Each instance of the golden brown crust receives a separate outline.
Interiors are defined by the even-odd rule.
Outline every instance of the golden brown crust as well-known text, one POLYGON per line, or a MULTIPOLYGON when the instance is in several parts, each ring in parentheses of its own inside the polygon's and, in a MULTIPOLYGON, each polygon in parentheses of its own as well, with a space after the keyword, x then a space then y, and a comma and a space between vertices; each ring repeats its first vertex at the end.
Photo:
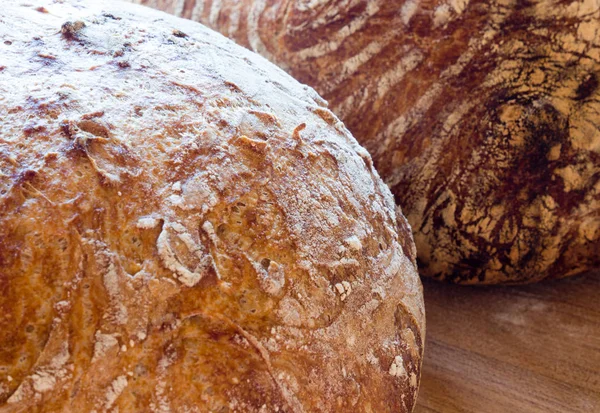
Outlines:
POLYGON ((155 7, 201 21, 268 57, 303 82, 314 87, 372 155, 379 172, 391 188, 415 232, 421 274, 463 283, 520 283, 576 274, 600 265, 600 63, 600 6, 596 0, 562 1, 478 0, 359 0, 355 1, 251 0, 147 0, 155 7))
POLYGON ((0 9, 0 65, 0 312, 0 411, 306 412, 357 411, 412 411, 417 391, 425 330, 421 288, 414 261, 414 246, 410 231, 366 153, 311 89, 302 86, 271 64, 200 25, 137 6, 117 3, 37 1, 32 4, 9 3, 0 9))

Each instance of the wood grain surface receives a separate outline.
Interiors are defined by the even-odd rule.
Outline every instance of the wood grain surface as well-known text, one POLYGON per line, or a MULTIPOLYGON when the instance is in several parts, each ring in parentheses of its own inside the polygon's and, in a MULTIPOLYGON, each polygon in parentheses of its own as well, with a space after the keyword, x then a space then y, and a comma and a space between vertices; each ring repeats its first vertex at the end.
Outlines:
POLYGON ((600 270, 584 276, 517 287, 463 287, 424 281, 427 316, 427 341, 421 388, 416 413, 453 412, 493 413, 498 412, 583 412, 587 413, 600 412, 600 270))

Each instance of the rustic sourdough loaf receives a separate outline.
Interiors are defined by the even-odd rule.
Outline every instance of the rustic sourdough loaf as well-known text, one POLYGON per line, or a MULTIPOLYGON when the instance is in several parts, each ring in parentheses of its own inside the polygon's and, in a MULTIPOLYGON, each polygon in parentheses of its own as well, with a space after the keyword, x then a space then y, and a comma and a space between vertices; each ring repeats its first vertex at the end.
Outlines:
POLYGON ((302 86, 272 64, 198 24, 127 3, 39 0, 3 3, 0 13, 0 412, 60 411, 77 412, 410 412, 417 394, 425 328, 421 288, 415 265, 415 251, 410 229, 371 163, 371 159, 311 88, 302 86))
POLYGON ((203 22, 268 57, 303 82, 314 86, 372 155, 378 171, 391 188, 414 230, 421 274, 462 283, 519 283, 577 274, 600 264, 600 3, 596 0, 560 2, 552 0, 521 1, 513 0, 378 0, 333 1, 240 0, 143 0, 147 4, 203 22))

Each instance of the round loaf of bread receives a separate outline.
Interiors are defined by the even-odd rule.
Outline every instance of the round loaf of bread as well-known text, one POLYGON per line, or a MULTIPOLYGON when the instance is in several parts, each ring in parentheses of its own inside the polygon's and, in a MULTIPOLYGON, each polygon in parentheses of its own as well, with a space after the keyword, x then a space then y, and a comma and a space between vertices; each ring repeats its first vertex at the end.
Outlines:
POLYGON ((39 0, 3 3, 0 14, 0 400, 2 412, 350 412, 410 412, 414 406, 419 380, 425 327, 421 285, 417 275, 411 231, 371 163, 371 159, 312 89, 301 85, 270 63, 199 24, 127 3, 39 0))
POLYGON ((596 0, 555 1, 475 0, 359 0, 355 1, 257 0, 140 0, 176 14, 201 21, 268 57, 300 80, 316 88, 363 146, 368 149, 381 176, 389 185, 414 230, 421 274, 460 283, 521 283, 574 275, 600 265, 600 4, 596 0))

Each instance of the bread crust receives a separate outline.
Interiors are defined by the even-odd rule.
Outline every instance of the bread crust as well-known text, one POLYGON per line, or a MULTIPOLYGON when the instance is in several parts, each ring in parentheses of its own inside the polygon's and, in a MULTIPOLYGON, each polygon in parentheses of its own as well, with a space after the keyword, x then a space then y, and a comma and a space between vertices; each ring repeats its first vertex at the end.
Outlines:
POLYGON ((422 291, 415 264, 415 248, 409 228, 367 154, 313 90, 300 84, 270 63, 199 24, 125 3, 39 0, 30 5, 9 1, 0 11, 0 132, 0 412, 44 411, 263 412, 411 412, 417 393, 425 329, 422 291))
POLYGON ((593 0, 567 2, 498 0, 394 0, 344 1, 258 0, 143 1, 161 9, 207 24, 274 61, 298 79, 314 87, 372 155, 377 168, 402 207, 414 231, 421 274, 466 284, 523 283, 578 274, 600 265, 600 41, 600 6, 593 0))

